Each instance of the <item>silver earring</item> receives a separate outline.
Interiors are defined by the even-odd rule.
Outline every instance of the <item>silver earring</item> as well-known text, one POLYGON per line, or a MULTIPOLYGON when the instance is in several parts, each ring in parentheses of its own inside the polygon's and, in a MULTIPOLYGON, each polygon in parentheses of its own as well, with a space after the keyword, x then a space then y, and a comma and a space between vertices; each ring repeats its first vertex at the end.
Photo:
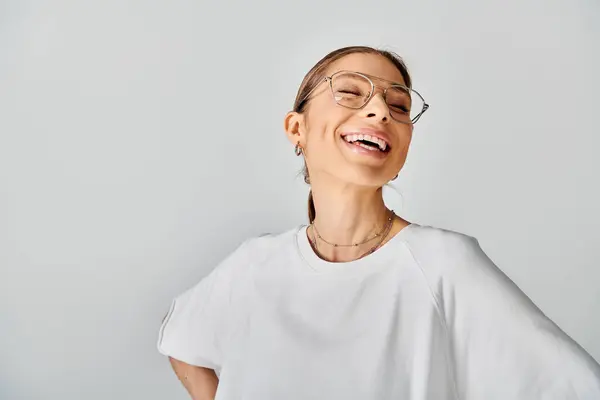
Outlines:
POLYGON ((295 152, 296 156, 300 156, 301 155, 303 151, 301 145, 300 147, 300 142, 298 142, 295 147, 295 152))

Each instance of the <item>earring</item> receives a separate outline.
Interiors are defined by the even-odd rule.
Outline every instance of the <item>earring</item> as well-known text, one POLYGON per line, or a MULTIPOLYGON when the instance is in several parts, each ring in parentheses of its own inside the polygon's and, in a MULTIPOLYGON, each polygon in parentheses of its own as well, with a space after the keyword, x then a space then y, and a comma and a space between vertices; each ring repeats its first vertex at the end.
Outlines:
POLYGON ((298 142, 295 147, 294 151, 295 151, 296 156, 300 156, 302 154, 303 150, 301 146, 300 147, 300 142, 298 142))

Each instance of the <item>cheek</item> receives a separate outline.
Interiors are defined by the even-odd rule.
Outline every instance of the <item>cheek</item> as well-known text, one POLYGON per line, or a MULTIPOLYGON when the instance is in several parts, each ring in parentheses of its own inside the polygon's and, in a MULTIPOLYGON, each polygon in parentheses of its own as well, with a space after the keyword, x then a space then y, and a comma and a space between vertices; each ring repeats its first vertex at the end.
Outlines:
POLYGON ((394 159, 399 160, 403 160, 406 158, 407 154, 412 138, 412 133, 411 129, 407 127, 408 128, 398 130, 397 133, 399 139, 396 142, 392 151, 394 154, 394 159))
POLYGON ((401 125, 397 132, 398 143, 396 144, 397 148, 402 151, 406 151, 412 139, 412 133, 413 127, 408 125, 401 125))
POLYGON ((406 160, 409 147, 410 143, 410 137, 409 137, 404 140, 400 141, 397 146, 396 149, 393 150, 394 154, 394 164, 400 164, 402 165, 405 161, 406 160))
POLYGON ((337 131, 342 124, 353 116, 352 110, 347 109, 328 104, 324 105, 316 104, 313 113, 310 117, 310 121, 307 137, 307 144, 311 142, 330 143, 338 139, 337 131))

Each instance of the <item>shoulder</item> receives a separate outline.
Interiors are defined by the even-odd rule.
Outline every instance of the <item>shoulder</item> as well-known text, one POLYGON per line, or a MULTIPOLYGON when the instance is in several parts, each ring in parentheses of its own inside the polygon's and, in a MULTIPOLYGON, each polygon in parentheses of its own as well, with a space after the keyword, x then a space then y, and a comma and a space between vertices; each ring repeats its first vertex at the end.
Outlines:
POLYGON ((450 229, 424 225, 418 225, 407 234, 405 243, 415 263, 421 270, 424 276, 434 288, 441 283, 448 288, 470 288, 467 292, 473 292, 474 285, 483 292, 494 287, 502 287, 511 291, 519 291, 514 283, 495 263, 482 248, 477 237, 471 234, 450 229))
POLYGON ((230 299, 243 296, 252 277, 255 265, 262 263, 274 254, 293 243, 294 234, 298 228, 294 228, 281 233, 267 234, 249 237, 242 241, 213 267, 210 272, 192 287, 190 292, 207 293, 217 293, 230 299))
POLYGON ((289 250, 293 246, 296 235, 302 226, 300 225, 280 232, 262 233, 264 234, 249 237, 242 242, 234 252, 238 257, 243 257, 246 264, 250 263, 254 264, 262 262, 274 254, 289 250))
POLYGON ((469 234, 462 232, 444 228, 427 225, 416 224, 410 227, 405 236, 405 243, 415 259, 420 265, 431 267, 437 266, 438 268, 456 266, 456 264, 464 264, 464 261, 472 260, 474 257, 481 256, 482 251, 477 238, 469 234))
POLYGON ((485 252, 475 236, 462 232, 430 226, 422 226, 413 230, 406 242, 416 264, 420 269, 441 306, 446 311, 460 307, 465 312, 465 310, 488 312, 496 309, 495 315, 501 314, 499 309, 511 310, 507 314, 513 314, 512 320, 520 314, 525 319, 536 319, 543 316, 538 308, 518 286, 485 252))

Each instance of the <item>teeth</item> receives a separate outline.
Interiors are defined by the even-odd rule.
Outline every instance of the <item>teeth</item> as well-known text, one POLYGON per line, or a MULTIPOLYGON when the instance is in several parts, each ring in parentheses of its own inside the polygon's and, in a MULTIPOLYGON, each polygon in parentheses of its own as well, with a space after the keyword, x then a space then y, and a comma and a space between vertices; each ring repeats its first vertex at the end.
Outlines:
POLYGON ((348 134, 350 135, 346 135, 344 138, 347 142, 352 143, 359 140, 358 137, 358 135, 354 134, 348 134))
MULTIPOLYGON (((364 140, 378 145, 381 151, 385 151, 387 148, 387 143, 383 140, 373 136, 361 134, 350 134, 343 137, 348 143, 353 143, 359 140, 364 140)), ((368 146, 358 143, 356 143, 362 147, 368 148, 368 146)))

